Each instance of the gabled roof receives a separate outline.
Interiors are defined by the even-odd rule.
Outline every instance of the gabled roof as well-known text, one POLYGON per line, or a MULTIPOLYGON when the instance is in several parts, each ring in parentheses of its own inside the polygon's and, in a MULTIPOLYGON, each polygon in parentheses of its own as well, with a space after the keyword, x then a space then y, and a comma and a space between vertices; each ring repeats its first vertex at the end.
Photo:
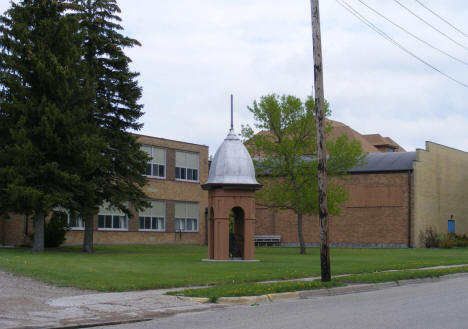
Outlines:
POLYGON ((366 156, 364 165, 355 167, 349 170, 350 173, 377 172, 387 172, 404 171, 413 170, 413 163, 416 159, 416 152, 388 152, 384 153, 371 153, 366 156))

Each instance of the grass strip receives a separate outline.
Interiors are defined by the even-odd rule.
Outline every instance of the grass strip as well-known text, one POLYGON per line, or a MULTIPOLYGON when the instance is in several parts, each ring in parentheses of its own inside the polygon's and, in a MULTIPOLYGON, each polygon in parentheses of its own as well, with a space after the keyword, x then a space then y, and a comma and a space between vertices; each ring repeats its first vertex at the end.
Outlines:
POLYGON ((439 277, 445 275, 464 272, 468 272, 468 266, 461 267, 445 268, 426 270, 408 270, 385 272, 379 272, 356 274, 334 278, 334 280, 345 283, 376 283, 396 281, 403 280, 415 279, 428 278, 439 277))
POLYGON ((274 293, 289 292, 293 291, 308 290, 337 287, 345 284, 334 280, 327 282, 322 282, 318 280, 313 281, 292 281, 268 283, 244 283, 238 284, 220 285, 206 288, 188 289, 180 291, 173 291, 166 293, 169 295, 180 295, 188 297, 205 297, 209 298, 211 302, 215 302, 220 297, 229 297, 252 296, 264 295, 274 293))

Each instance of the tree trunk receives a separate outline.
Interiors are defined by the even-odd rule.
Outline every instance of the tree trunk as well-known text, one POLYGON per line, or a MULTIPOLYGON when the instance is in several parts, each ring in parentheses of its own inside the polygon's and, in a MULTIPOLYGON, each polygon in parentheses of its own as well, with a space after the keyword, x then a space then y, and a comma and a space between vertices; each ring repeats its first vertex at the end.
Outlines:
POLYGON ((91 216, 87 216, 84 218, 85 222, 85 226, 83 242, 83 247, 82 252, 93 253, 94 251, 93 244, 94 244, 93 240, 94 226, 94 216, 90 215, 91 216))
POLYGON ((297 213, 298 225, 298 233, 300 248, 300 254, 306 254, 306 250, 303 233, 303 228, 302 213, 297 213))
POLYGON ((43 212, 37 212, 36 214, 35 212, 34 225, 34 237, 33 246, 31 250, 33 252, 40 252, 40 253, 44 251, 44 234, 45 216, 43 212))
POLYGON ((320 251, 321 277, 322 281, 331 281, 330 261, 328 227, 328 212, 327 189, 326 157, 325 138, 325 121, 324 100, 323 77, 321 39, 320 25, 319 4, 318 0, 311 0, 312 29, 314 66, 314 78, 317 136, 316 135, 317 145, 318 169, 318 185, 319 207, 320 233, 320 251))

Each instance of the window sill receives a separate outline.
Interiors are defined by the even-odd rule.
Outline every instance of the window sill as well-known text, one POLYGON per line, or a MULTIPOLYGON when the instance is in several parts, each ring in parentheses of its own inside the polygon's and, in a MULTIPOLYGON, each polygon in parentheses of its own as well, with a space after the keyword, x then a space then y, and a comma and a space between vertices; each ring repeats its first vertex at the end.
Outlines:
POLYGON ((107 228, 99 228, 96 230, 101 231, 120 231, 127 232, 128 230, 127 228, 123 229, 119 229, 107 228))
POLYGON ((166 232, 165 229, 163 230, 147 229, 140 229, 137 231, 142 232, 164 232, 162 233, 166 232))
POLYGON ((70 227, 69 230, 72 231, 84 231, 85 229, 86 228, 76 227, 70 227))
POLYGON ((166 176, 162 177, 158 176, 156 176, 142 175, 148 178, 154 179, 165 180, 166 178, 166 176))
POLYGON ((191 180, 179 179, 175 178, 175 181, 184 182, 192 183, 196 183, 199 184, 200 182, 199 180, 193 181, 195 180, 191 180))

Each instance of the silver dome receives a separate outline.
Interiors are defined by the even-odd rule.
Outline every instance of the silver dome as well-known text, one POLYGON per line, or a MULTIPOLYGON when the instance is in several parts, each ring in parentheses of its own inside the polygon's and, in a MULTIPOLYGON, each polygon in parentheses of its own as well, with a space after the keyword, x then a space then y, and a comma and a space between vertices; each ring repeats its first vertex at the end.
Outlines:
POLYGON ((205 189, 216 186, 235 187, 259 189, 262 185, 257 182, 255 176, 255 171, 252 159, 249 153, 244 145, 235 133, 232 128, 222 144, 218 149, 212 162, 209 173, 209 177, 207 181, 203 186, 205 189))

